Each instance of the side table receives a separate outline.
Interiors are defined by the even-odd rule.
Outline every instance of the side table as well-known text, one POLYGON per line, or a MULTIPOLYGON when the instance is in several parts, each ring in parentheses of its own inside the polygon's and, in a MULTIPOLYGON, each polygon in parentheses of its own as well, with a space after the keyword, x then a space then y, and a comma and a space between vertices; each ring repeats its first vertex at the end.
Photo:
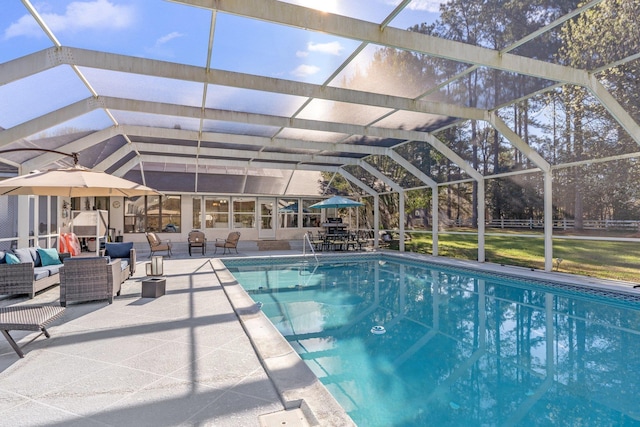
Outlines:
POLYGON ((166 287, 166 277, 154 277, 152 278, 147 278, 142 280, 142 287, 141 298, 156 298, 165 295, 166 287))

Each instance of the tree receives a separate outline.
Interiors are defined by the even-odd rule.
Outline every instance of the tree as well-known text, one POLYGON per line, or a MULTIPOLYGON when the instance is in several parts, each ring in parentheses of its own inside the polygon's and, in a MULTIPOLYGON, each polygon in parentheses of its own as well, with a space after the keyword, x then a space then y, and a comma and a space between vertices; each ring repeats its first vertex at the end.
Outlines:
MULTIPOLYGON (((637 53, 640 48, 640 30, 637 24, 637 17, 640 12, 640 3, 632 0, 612 0, 600 3, 589 11, 566 23, 561 30, 563 44, 559 52, 559 57, 562 63, 578 68, 591 70, 611 64, 637 53)), ((570 87, 564 91, 567 98, 567 135, 572 137, 572 156, 577 160, 623 153, 638 149, 630 137, 620 130, 617 124, 599 103, 591 102, 583 89, 570 87), (613 133, 618 137, 614 144, 608 143, 606 136, 613 133)), ((601 81, 636 120, 640 117, 639 111, 640 99, 638 77, 640 77, 637 61, 633 61, 605 69, 597 75, 601 81)), ((586 186, 588 177, 584 176, 587 168, 575 168, 574 184, 575 190, 574 214, 577 228, 581 228, 584 205, 583 190, 586 186)), ((615 168, 609 168, 606 174, 596 181, 590 180, 598 188, 613 190, 619 177, 615 168)), ((604 198, 592 199, 597 205, 597 211, 606 212, 604 198)), ((622 194, 618 191, 605 191, 609 194, 622 194)), ((637 187, 637 178, 633 186, 637 187)))

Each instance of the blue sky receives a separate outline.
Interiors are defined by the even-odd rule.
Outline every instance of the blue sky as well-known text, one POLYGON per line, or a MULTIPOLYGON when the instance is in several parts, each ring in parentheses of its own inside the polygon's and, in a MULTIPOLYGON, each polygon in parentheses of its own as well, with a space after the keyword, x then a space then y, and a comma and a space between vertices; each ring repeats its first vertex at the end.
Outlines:
MULTIPOLYGON (((205 67, 212 11, 161 0, 33 0, 33 4, 61 45, 205 67)), ((212 68, 318 84, 322 84, 361 42, 221 13, 216 16, 212 68)), ((12 103, 0 105, 0 127, 10 127, 91 95, 70 70, 50 71, 0 87, 0 99, 12 99, 12 103), (52 79, 51 74, 67 76, 52 79), (50 85, 55 79, 57 91, 50 85)), ((0 16, 0 63, 51 47, 53 43, 30 15, 20 0, 3 0, 3 10, 0 16)), ((381 22, 401 0, 286 0, 290 3, 319 8, 328 12, 348 15, 358 19, 381 22)), ((87 76, 100 95, 126 96, 136 99, 146 99, 153 79, 140 76, 137 87, 128 87, 116 73, 85 70, 87 76)), ((436 18, 440 0, 415 0, 390 25, 403 28, 422 22, 431 22, 436 18)), ((253 109, 260 112, 278 107, 273 113, 291 114, 303 101, 294 99, 273 99, 275 95, 260 104, 253 98, 253 109)), ((218 98, 209 97, 208 105, 219 107, 224 98, 238 98, 238 94, 217 91, 218 98)), ((372 48, 357 57, 358 67, 365 67, 372 48)), ((201 99, 199 95, 194 97, 198 106, 201 99)), ((165 102, 178 102, 172 99, 165 102)))
MULTIPOLYGON (((62 45, 98 50, 202 66, 206 64, 206 53, 211 17, 211 11, 158 0, 34 0, 33 4, 62 45)), ((298 80, 317 74, 327 74, 325 67, 331 68, 349 55, 357 42, 343 40, 318 33, 312 33, 218 13, 214 50, 221 58, 214 58, 214 64, 238 71, 250 72, 242 67, 257 67, 248 56, 258 61, 264 56, 272 62, 262 74, 298 80), (277 52, 272 48, 277 40, 277 52)), ((0 24, 0 63, 52 46, 50 42, 19 0, 4 0, 0 24)), ((288 0, 291 3, 320 8, 329 12, 349 14, 360 19, 378 22, 391 12, 399 0, 288 0)), ((440 1, 415 0, 391 25, 403 28, 420 22, 433 21, 440 1)))

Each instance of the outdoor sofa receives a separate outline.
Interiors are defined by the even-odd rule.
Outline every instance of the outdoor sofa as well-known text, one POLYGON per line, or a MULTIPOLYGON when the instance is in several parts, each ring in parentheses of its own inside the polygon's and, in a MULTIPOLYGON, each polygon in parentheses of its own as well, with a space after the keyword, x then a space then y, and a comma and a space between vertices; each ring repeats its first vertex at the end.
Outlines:
MULTIPOLYGON (((70 259, 67 254, 59 254, 55 248, 47 249, 29 247, 16 249, 10 252, 0 251, 0 295, 17 295, 26 294, 32 299, 37 292, 60 283, 60 270, 65 259, 70 259)), ((136 261, 136 252, 131 241, 124 243, 106 243, 105 255, 113 260, 118 259, 118 272, 117 277, 119 281, 117 287, 135 273, 136 261)))
POLYGON ((15 249, 11 252, 0 251, 0 295, 13 295, 26 294, 32 299, 36 293, 46 288, 59 283, 59 271, 63 264, 61 260, 65 257, 60 255, 55 248, 51 249, 46 249, 30 247, 15 249))
POLYGON ((114 243, 105 243, 104 255, 108 257, 112 260, 116 259, 120 259, 120 284, 125 281, 135 273, 136 265, 136 251, 133 246, 133 242, 118 242, 114 243))

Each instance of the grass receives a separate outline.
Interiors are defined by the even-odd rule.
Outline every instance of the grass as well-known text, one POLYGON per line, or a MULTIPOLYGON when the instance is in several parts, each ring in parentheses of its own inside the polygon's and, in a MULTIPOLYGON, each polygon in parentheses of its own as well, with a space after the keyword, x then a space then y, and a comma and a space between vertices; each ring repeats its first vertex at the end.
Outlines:
MULTIPOLYGON (((553 244, 554 270, 578 275, 640 283, 640 244, 632 242, 589 241, 583 240, 568 240, 555 238, 553 244), (558 266, 556 261, 559 257, 563 260, 558 266)), ((543 237, 523 237, 504 233, 502 236, 485 236, 485 257, 487 262, 544 270, 544 244, 543 237)), ((473 260, 477 258, 477 239, 476 235, 441 233, 438 241, 439 256, 473 260)), ((432 253, 432 240, 430 235, 413 235, 412 240, 405 245, 405 250, 421 253, 432 253)))

